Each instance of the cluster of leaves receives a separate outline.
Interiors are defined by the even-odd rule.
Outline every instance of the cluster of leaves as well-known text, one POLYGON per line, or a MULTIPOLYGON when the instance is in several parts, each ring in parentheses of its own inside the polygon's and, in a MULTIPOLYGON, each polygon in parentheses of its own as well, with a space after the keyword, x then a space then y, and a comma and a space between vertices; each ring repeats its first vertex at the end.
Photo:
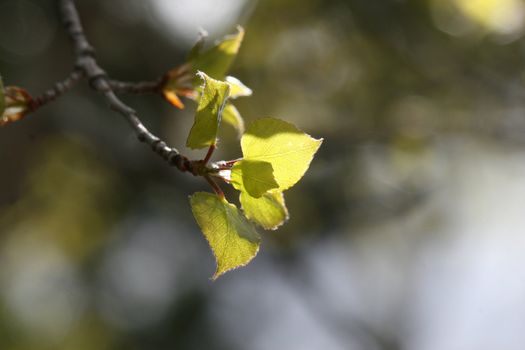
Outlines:
MULTIPOLYGON (((213 279, 230 270, 247 264, 259 251, 260 237, 255 225, 272 231, 289 219, 283 193, 301 179, 322 142, 309 136, 291 124, 275 118, 263 118, 255 121, 245 129, 243 118, 232 102, 237 98, 251 95, 252 91, 238 79, 226 75, 238 52, 244 36, 244 30, 239 27, 236 34, 227 36, 205 50, 205 35, 201 36, 190 53, 186 63, 167 72, 162 79, 159 90, 164 98, 177 108, 185 108, 180 97, 190 98, 197 103, 194 123, 189 133, 186 144, 191 149, 208 149, 205 159, 190 162, 192 174, 204 177, 213 188, 214 193, 198 192, 190 197, 192 212, 211 248, 217 261, 217 267, 213 279), (228 161, 208 162, 217 146, 218 133, 222 121, 237 129, 244 157, 228 161), (226 199, 216 179, 231 185, 240 192, 241 210, 226 199)), ((37 104, 25 90, 15 87, 4 87, 0 78, 0 125, 18 120, 35 109, 37 104)))
POLYGON ((193 125, 187 140, 187 147, 194 149, 209 148, 207 157, 203 160, 202 169, 196 172, 208 178, 216 193, 199 192, 192 195, 190 201, 194 216, 209 243, 217 262, 217 268, 213 280, 227 271, 245 265, 258 253, 260 237, 255 225, 271 230, 278 228, 288 219, 288 211, 285 205, 283 192, 291 187, 301 179, 322 142, 309 136, 291 124, 275 118, 256 119, 245 131, 242 117, 231 101, 239 97, 251 95, 252 91, 237 79, 226 74, 238 51, 244 35, 241 27, 236 35, 227 36, 208 49, 204 50, 204 37, 200 38, 190 54, 186 64, 169 72, 163 90, 165 98, 180 109, 183 105, 176 95, 195 98, 198 104, 193 125), (233 125, 239 132, 243 158, 208 164, 209 156, 217 146, 217 134, 222 121, 233 125), (242 210, 228 201, 212 179, 219 178, 240 191, 239 199, 242 210))
POLYGON ((225 37, 210 48, 205 51, 204 47, 207 34, 202 32, 197 42, 190 52, 186 63, 171 70, 165 74, 162 89, 162 94, 166 100, 179 109, 183 109, 184 105, 179 96, 187 97, 194 100, 199 98, 199 93, 202 83, 197 74, 199 71, 204 72, 211 78, 228 83, 230 89, 227 102, 225 104, 222 113, 222 121, 231 125, 238 133, 240 137, 243 133, 245 128, 243 120, 239 112, 231 101, 239 97, 250 96, 253 92, 239 80, 234 77, 226 75, 236 56, 244 37, 244 31, 242 27, 238 27, 237 34, 229 35, 225 37))

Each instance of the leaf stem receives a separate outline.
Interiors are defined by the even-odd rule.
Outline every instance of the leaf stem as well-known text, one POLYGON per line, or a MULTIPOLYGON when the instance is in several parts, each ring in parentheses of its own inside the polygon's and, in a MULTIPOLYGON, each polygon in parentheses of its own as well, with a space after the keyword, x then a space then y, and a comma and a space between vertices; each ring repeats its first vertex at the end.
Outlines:
POLYGON ((225 197, 224 193, 217 183, 208 175, 205 175, 204 177, 210 185, 216 194, 222 199, 226 198, 225 197))
POLYGON ((237 162, 243 159, 244 158, 238 158, 233 160, 227 161, 226 160, 225 165, 229 166, 230 168, 237 162))
POLYGON ((216 145, 214 144, 212 144, 209 148, 207 153, 204 159, 203 158, 204 165, 207 165, 211 157, 216 149, 216 145))

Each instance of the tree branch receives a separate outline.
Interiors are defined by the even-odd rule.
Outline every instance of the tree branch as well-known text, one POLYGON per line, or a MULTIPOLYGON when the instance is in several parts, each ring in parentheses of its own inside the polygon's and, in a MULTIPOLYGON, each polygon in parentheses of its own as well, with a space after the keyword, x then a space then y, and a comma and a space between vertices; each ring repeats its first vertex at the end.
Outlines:
MULTIPOLYGON (((192 162, 185 157, 181 155, 177 149, 170 147, 162 140, 147 129, 138 116, 135 110, 123 103, 115 94, 115 90, 120 91, 124 90, 131 92, 152 89, 154 88, 145 84, 138 87, 133 84, 111 81, 104 70, 99 66, 95 58, 95 50, 89 43, 84 33, 78 13, 73 0, 58 0, 61 15, 64 25, 73 44, 75 56, 75 71, 81 72, 82 76, 88 79, 90 85, 94 90, 103 94, 111 109, 123 116, 134 130, 139 140, 149 145, 155 153, 159 155, 171 165, 175 166, 182 171, 192 171, 192 162)), ((64 90, 57 89, 58 92, 64 90)))
POLYGON ((127 82, 115 80, 110 80, 109 83, 113 91, 120 93, 144 94, 147 93, 160 93, 162 84, 165 80, 162 78, 155 81, 133 82, 127 82))
POLYGON ((70 90, 83 78, 84 74, 81 70, 75 69, 69 76, 62 81, 55 83, 55 85, 41 95, 34 98, 31 106, 31 110, 34 111, 48 103, 53 101, 64 93, 70 90))

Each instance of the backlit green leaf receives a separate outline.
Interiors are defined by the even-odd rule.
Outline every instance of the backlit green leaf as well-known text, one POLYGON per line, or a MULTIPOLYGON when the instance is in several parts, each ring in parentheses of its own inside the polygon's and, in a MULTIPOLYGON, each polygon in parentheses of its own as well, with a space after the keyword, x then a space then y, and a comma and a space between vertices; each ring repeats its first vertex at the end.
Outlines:
POLYGON ((199 100, 194 123, 190 131, 187 141, 187 147, 194 149, 198 149, 208 147, 216 143, 218 128, 221 119, 221 115, 228 97, 230 88, 228 84, 211 78, 200 71, 198 75, 203 79, 204 83, 199 100))
POLYGON ((234 187, 239 190, 248 192, 252 196, 258 198, 271 189, 278 188, 279 184, 274 179, 272 166, 269 162, 246 159, 235 163, 231 170, 231 182, 234 187))
POLYGON ((288 218, 288 211, 285 205, 284 198, 282 192, 276 191, 271 191, 264 194, 259 198, 252 197, 247 192, 241 192, 240 197, 240 202, 245 215, 250 220, 258 224, 265 229, 270 230, 275 230, 285 222, 288 218))
POLYGON ((239 138, 241 137, 245 130, 244 120, 234 105, 228 102, 226 104, 222 114, 222 122, 227 124, 233 127, 237 132, 239 138))
POLYGON ((233 99, 240 97, 251 96, 253 92, 250 88, 243 84, 240 80, 236 78, 231 76, 227 76, 225 80, 229 85, 230 83, 230 98, 233 99))
POLYGON ((199 40, 188 61, 192 66, 195 71, 203 71, 211 77, 220 80, 224 80, 226 75, 238 52, 244 36, 244 29, 239 26, 237 34, 230 35, 226 36, 212 47, 207 50, 202 51, 202 39, 199 40))
POLYGON ((190 62, 199 56, 203 50, 206 39, 208 37, 208 33, 204 30, 201 30, 198 35, 197 41, 196 42, 189 52, 187 57, 187 61, 190 62))
POLYGON ((322 143, 322 139, 318 140, 301 131, 291 124, 274 118, 262 118, 252 123, 248 128, 241 140, 241 146, 245 160, 256 160, 271 163, 273 170, 273 175, 282 192, 297 183, 307 170, 314 155, 322 143))
POLYGON ((0 120, 2 117, 3 113, 5 109, 5 104, 4 89, 2 79, 0 75, 0 120))
POLYGON ((217 270, 212 278, 215 279, 225 272, 247 264, 257 254, 260 243, 260 237, 253 225, 244 218, 237 207, 214 194, 205 192, 199 192, 194 194, 190 197, 190 201, 194 217, 205 236, 212 250, 217 262, 217 270))

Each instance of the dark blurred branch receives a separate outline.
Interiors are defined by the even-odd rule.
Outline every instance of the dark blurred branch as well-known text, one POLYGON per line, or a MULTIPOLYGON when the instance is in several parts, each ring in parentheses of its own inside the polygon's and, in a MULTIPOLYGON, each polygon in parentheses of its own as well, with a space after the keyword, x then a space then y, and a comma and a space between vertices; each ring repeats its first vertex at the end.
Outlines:
POLYGON ((164 79, 162 78, 156 81, 134 82, 126 82, 114 80, 110 80, 109 83, 113 91, 120 93, 131 93, 135 94, 156 93, 160 93, 164 79))
POLYGON ((147 129, 138 116, 135 110, 124 103, 116 96, 115 91, 127 90, 131 92, 156 88, 150 85, 141 83, 137 85, 126 83, 111 81, 108 77, 106 73, 98 64, 95 57, 95 50, 89 43, 84 33, 78 13, 73 0, 58 0, 61 15, 63 22, 73 44, 76 59, 75 64, 75 72, 80 72, 88 81, 92 89, 103 94, 111 109, 120 114, 125 118, 134 130, 139 140, 149 145, 155 153, 159 155, 171 165, 175 166, 182 171, 192 171, 192 162, 185 157, 181 155, 177 149, 170 147, 162 140, 147 129))
POLYGON ((55 83, 55 85, 41 95, 34 98, 31 107, 32 111, 37 109, 48 103, 53 101, 64 93, 72 89, 76 84, 79 81, 83 78, 84 74, 82 70, 75 69, 67 78, 60 82, 55 83))

